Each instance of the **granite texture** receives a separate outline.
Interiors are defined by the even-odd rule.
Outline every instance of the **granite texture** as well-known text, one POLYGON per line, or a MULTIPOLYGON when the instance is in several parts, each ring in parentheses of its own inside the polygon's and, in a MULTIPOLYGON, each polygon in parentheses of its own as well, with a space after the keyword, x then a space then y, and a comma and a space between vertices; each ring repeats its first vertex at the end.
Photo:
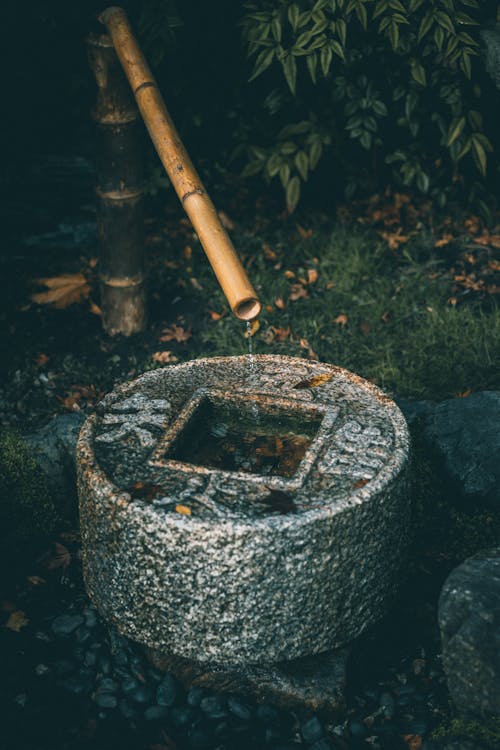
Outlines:
POLYGON ((152 648, 200 662, 226 664, 270 663, 321 653, 344 645, 382 616, 394 588, 405 551, 409 514, 407 471, 409 444, 407 425, 397 405, 377 388, 356 375, 335 366, 293 358, 263 355, 238 357, 203 359, 150 372, 108 394, 82 428, 77 447, 78 479, 85 579, 89 594, 103 616, 126 635, 152 648), (166 459, 164 454, 201 396, 215 393, 265 411, 299 412, 304 420, 321 419, 319 430, 293 477, 284 477, 222 471, 166 459), (267 502, 271 492, 293 500, 293 512, 282 512, 267 502), (141 498, 131 489, 138 481, 146 491, 141 498))
POLYGON ((201 664, 179 657, 152 650, 147 651, 148 660, 159 670, 175 675, 186 689, 200 687, 227 693, 250 696, 259 702, 267 702, 286 710, 291 710, 302 716, 320 713, 331 720, 341 718, 346 708, 346 675, 350 650, 346 647, 318 655, 310 656, 274 664, 244 665, 234 666, 201 664))
POLYGON ((456 707, 462 714, 475 717, 500 717, 500 547, 480 552, 457 567, 450 575, 444 585, 439 602, 439 621, 443 650, 443 664, 451 697, 456 707))
POLYGON ((474 505, 484 504, 500 508, 500 391, 484 391, 473 394, 466 398, 457 398, 443 401, 434 408, 426 420, 425 435, 430 449, 435 452, 443 472, 454 488, 461 499, 474 505))

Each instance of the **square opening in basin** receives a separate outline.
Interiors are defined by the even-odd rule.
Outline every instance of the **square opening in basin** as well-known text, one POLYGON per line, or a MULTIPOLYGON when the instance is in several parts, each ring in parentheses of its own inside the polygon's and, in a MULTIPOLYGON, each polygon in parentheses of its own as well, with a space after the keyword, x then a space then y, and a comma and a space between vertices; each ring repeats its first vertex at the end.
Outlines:
POLYGON ((323 416, 314 409, 282 405, 272 400, 250 398, 229 398, 208 393, 203 396, 166 449, 162 458, 205 467, 234 472, 243 472, 267 476, 292 477, 317 433, 323 416))

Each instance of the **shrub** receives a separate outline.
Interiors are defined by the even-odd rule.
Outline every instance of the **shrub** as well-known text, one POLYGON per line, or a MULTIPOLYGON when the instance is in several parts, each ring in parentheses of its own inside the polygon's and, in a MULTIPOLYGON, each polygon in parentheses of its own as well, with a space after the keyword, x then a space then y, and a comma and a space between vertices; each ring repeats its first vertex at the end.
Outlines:
POLYGON ((461 172, 474 168, 480 181, 485 179, 492 148, 489 132, 494 126, 484 117, 492 87, 478 62, 479 30, 492 13, 491 3, 474 0, 375 0, 257 0, 246 5, 242 26, 247 52, 255 64, 250 81, 262 76, 268 84, 267 106, 273 102, 272 122, 285 121, 286 127, 279 127, 264 146, 250 147, 245 175, 260 174, 269 180, 279 178, 285 190, 288 210, 293 211, 299 200, 301 186, 322 159, 328 157, 331 174, 343 169, 347 198, 364 186, 375 189, 388 180, 432 194, 443 204, 445 200, 441 187, 461 180, 461 172), (303 115, 298 123, 290 126, 290 118, 297 113, 303 115))

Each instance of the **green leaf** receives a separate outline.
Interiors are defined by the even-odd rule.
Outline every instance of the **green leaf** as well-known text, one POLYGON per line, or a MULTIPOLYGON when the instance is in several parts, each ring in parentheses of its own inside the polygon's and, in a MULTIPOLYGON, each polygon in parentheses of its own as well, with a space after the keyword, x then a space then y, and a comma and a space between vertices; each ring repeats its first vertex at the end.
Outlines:
POLYGON ((311 53, 313 54, 309 54, 306 61, 310 76, 313 83, 316 83, 316 74, 318 58, 316 52, 311 53))
POLYGON ((274 177, 279 171, 281 167, 282 163, 281 155, 278 153, 273 153, 268 160, 265 168, 267 173, 270 177, 274 177))
POLYGON ((439 24, 445 29, 451 33, 455 33, 455 31, 453 23, 449 16, 443 11, 435 11, 434 15, 439 24))
POLYGON ((347 31, 347 27, 346 23, 344 19, 338 19, 336 26, 337 33, 340 41, 343 46, 345 46, 346 42, 347 31))
POLYGON ((253 176, 257 174, 262 171, 263 165, 263 161, 252 161, 247 164, 242 171, 242 177, 248 177, 253 176))
POLYGON ((432 11, 428 11, 422 20, 419 29, 418 38, 419 43, 427 33, 428 33, 434 22, 434 17, 432 11))
POLYGON ((483 120, 482 116, 480 112, 476 110, 470 110, 468 113, 468 119, 470 124, 472 128, 477 129, 482 129, 483 125, 483 120))
POLYGON ((372 135, 367 131, 363 131, 359 140, 360 140, 361 145, 367 150, 371 149, 372 141, 372 135))
POLYGON ((389 30, 389 36, 393 50, 397 49, 399 42, 399 26, 395 23, 391 23, 389 30))
POLYGON ((303 48, 308 44, 311 39, 313 35, 313 34, 312 30, 308 30, 308 31, 301 33, 297 39, 294 46, 303 48))
POLYGON ((466 117, 460 117, 452 122, 449 129, 448 133, 447 142, 447 146, 450 147, 457 139, 461 134, 465 125, 466 121, 466 117))
POLYGON ((344 61, 345 61, 345 56, 344 51, 341 45, 335 40, 331 40, 330 42, 330 46, 333 52, 344 61))
POLYGON ((411 62, 411 73, 414 80, 422 86, 426 86, 427 81, 426 80, 426 74, 424 69, 422 65, 417 60, 413 59, 411 62))
POLYGON ((316 142, 312 144, 312 145, 309 151, 309 162, 311 170, 315 169, 318 163, 322 153, 322 146, 321 142, 316 142))
POLYGON ((323 75, 326 77, 328 73, 332 59, 333 55, 332 48, 329 46, 321 48, 320 58, 323 75))
POLYGON ((460 62, 460 66, 462 70, 468 79, 472 78, 471 77, 471 67, 470 56, 465 52, 463 52, 461 58, 460 62))
POLYGON ((256 60, 254 70, 249 80, 250 82, 256 78, 270 66, 274 57, 275 53, 275 49, 263 49, 259 54, 256 60))
POLYGON ((380 116, 387 116, 388 113, 386 105, 381 101, 379 100, 375 100, 372 104, 372 108, 374 112, 380 116))
POLYGON ((417 186, 422 192, 427 193, 429 188, 430 182, 428 175, 421 171, 417 175, 416 180, 417 186))
POLYGON ((288 55, 282 63, 283 68, 285 77, 286 80, 291 92, 295 95, 296 91, 296 85, 297 67, 295 58, 292 55, 288 55))
POLYGON ((436 46, 439 51, 441 51, 444 43, 445 35, 443 28, 437 25, 434 31, 434 39, 436 46))
POLYGON ((278 42, 281 42, 282 36, 282 28, 280 19, 278 17, 274 19, 273 20, 271 26, 272 31, 274 39, 278 42))
POLYGON ((309 165, 308 155, 303 151, 299 151, 296 155, 294 161, 296 167, 300 175, 304 181, 307 181, 309 165))
POLYGON ((280 179, 283 189, 285 189, 286 188, 290 178, 290 167, 288 164, 284 164, 280 167, 279 174, 280 179))
POLYGON ((471 138, 472 144, 472 149, 474 160, 478 169, 483 176, 486 176, 487 166, 487 157, 486 152, 481 142, 477 139, 476 135, 471 138))
POLYGON ((281 144, 280 148, 280 152, 285 155, 290 155, 294 153, 297 149, 297 148, 296 144, 290 141, 288 141, 281 144))
POLYGON ((300 180, 298 176, 294 176, 289 180, 286 190, 286 202, 288 211, 291 215, 295 209, 299 201, 300 195, 300 180))
POLYGON ((291 26, 294 32, 296 32, 298 25, 300 13, 298 6, 295 3, 289 6, 288 13, 288 19, 291 26))

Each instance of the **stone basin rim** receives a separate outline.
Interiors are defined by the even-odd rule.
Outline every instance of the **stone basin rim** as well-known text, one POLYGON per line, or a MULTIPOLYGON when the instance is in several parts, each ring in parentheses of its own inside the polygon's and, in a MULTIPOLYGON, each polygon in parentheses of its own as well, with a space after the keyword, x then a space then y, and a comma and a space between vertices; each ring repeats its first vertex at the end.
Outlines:
MULTIPOLYGON (((235 533, 257 528, 277 530, 281 528, 305 526, 333 516, 345 510, 372 500, 374 496, 384 491, 387 483, 404 466, 408 456, 410 439, 407 423, 397 404, 376 385, 344 368, 328 363, 283 355, 256 354, 252 357, 257 367, 259 362, 306 366, 310 371, 310 376, 332 372, 333 377, 339 376, 358 386, 383 406, 385 415, 390 418, 394 431, 394 447, 382 469, 362 487, 352 490, 348 497, 341 497, 333 504, 289 514, 273 515, 249 519, 210 519, 165 512, 162 508, 154 507, 139 499, 132 499, 129 493, 111 481, 99 464, 95 456, 93 443, 98 422, 98 414, 90 415, 81 428, 77 446, 80 470, 85 481, 99 484, 101 496, 115 503, 119 501, 124 511, 123 503, 133 505, 134 511, 158 518, 163 526, 195 525, 199 528, 217 529, 230 527, 235 533)), ((137 386, 168 372, 172 369, 189 371, 193 364, 226 363, 230 361, 240 364, 249 363, 249 354, 235 356, 201 357, 187 362, 147 371, 136 378, 113 388, 100 402, 107 405, 132 394, 137 386)))

